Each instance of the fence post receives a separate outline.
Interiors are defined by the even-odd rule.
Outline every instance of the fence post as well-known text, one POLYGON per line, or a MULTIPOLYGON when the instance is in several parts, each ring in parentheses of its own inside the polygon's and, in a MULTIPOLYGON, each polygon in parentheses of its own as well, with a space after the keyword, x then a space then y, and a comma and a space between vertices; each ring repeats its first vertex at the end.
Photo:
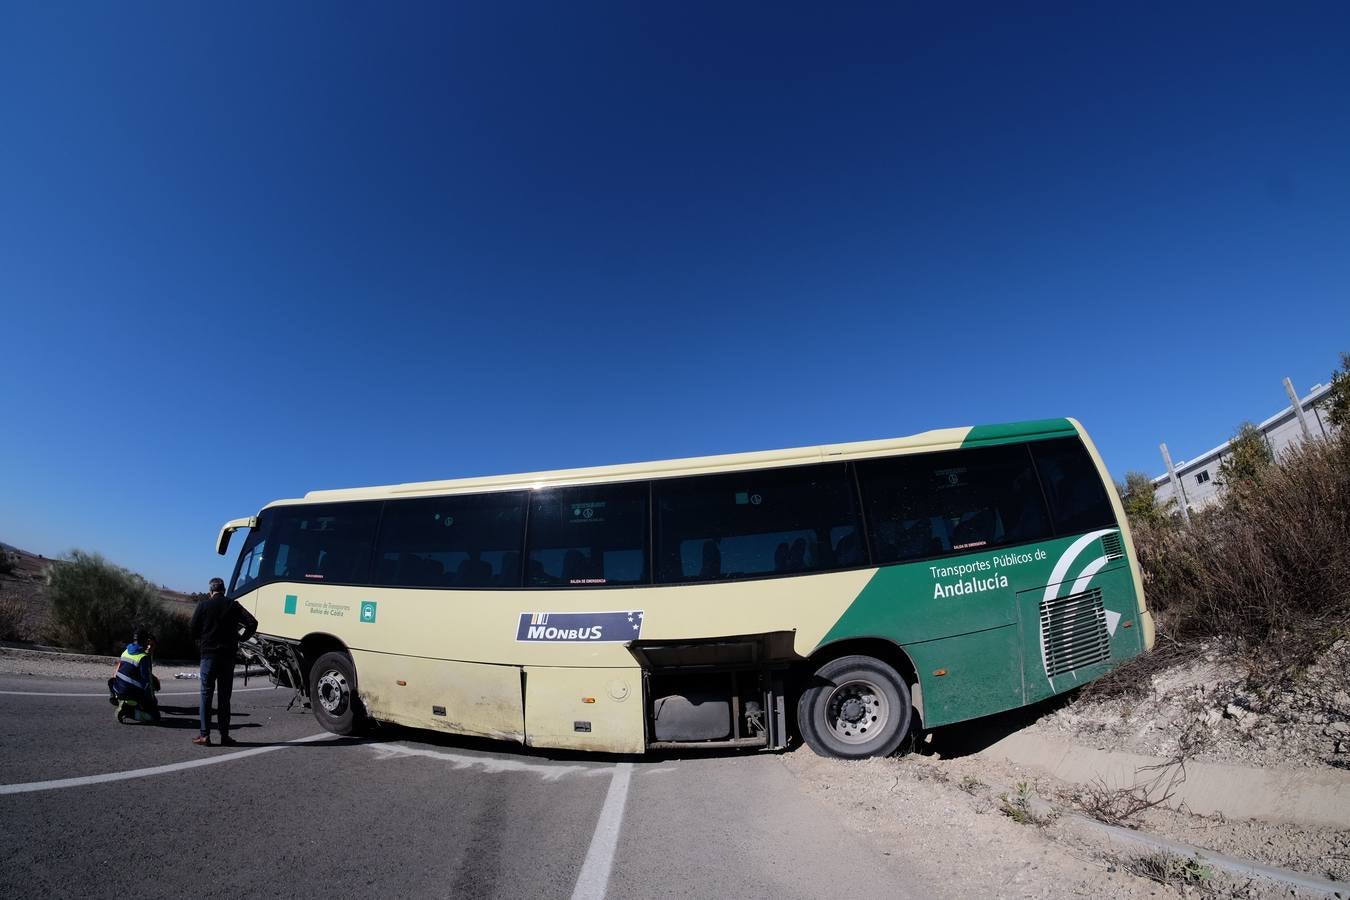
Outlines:
POLYGON ((1306 419, 1302 406, 1301 401, 1293 386, 1290 377, 1284 378, 1284 386, 1289 396, 1303 433, 1305 441, 1309 441, 1312 437, 1312 433, 1306 419))
POLYGON ((1179 504, 1185 526, 1189 528, 1191 524, 1189 510, 1189 505, 1184 486, 1177 475, 1165 441, 1159 445, 1174 491, 1174 496, 1179 498, 1179 504))

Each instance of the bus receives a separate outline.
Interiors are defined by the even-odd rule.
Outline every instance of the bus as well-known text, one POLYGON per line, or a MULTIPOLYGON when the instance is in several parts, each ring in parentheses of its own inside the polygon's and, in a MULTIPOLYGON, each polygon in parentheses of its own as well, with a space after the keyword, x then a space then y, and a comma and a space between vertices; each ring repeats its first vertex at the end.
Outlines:
POLYGON ((234 531, 246 531, 228 590, 261 624, 245 651, 307 700, 322 727, 346 735, 373 721, 560 749, 632 754, 681 748, 786 748, 794 733, 821 755, 848 759, 891 754, 920 731, 1020 707, 1083 685, 1152 647, 1155 635, 1127 522, 1101 457, 1077 420, 1065 418, 931 431, 903 438, 709 457, 307 493, 224 525, 216 548, 224 556, 234 531))

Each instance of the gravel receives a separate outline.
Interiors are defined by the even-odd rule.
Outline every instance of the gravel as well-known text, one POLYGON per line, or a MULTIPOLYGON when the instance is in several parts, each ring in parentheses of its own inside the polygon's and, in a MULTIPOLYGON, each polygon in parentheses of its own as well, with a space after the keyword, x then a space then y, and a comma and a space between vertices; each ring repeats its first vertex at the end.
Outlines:
MULTIPOLYGON (((105 679, 113 675, 118 658, 11 647, 0 647, 0 674, 33 676, 45 678, 76 679, 105 679)), ((182 674, 197 678, 198 664, 192 661, 156 661, 155 670, 162 683, 182 674)), ((254 666, 250 671, 253 676, 266 677, 254 666)), ((244 667, 240 666, 236 669, 241 673, 244 667)))

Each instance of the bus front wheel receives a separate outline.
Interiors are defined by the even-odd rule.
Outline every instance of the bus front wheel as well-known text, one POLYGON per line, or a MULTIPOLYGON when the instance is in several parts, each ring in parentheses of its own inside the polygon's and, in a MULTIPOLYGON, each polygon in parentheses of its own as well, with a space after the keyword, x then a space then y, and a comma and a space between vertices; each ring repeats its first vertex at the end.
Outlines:
POLYGON ((816 670, 798 703, 798 724, 804 740, 818 755, 844 759, 858 759, 893 754, 906 736, 912 721, 912 701, 908 685, 893 667, 873 657, 854 655, 831 660, 816 670))
POLYGON ((310 670, 310 701, 315 716, 320 725, 329 731, 342 735, 355 734, 359 723, 354 663, 347 654, 339 652, 327 652, 319 657, 310 670))

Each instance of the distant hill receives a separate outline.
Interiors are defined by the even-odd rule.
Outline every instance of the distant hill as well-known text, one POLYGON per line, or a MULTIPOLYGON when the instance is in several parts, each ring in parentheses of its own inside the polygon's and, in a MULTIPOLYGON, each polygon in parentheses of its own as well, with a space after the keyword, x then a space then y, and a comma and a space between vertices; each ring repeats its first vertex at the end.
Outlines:
MULTIPOLYGON (((31 553, 0 541, 0 545, 18 555, 18 563, 13 574, 0 574, 0 601, 15 601, 22 609, 21 639, 40 642, 49 629, 49 606, 46 594, 46 576, 49 568, 62 562, 31 553)), ((190 614, 197 601, 190 595, 160 586, 159 596, 162 603, 172 611, 190 614)))

